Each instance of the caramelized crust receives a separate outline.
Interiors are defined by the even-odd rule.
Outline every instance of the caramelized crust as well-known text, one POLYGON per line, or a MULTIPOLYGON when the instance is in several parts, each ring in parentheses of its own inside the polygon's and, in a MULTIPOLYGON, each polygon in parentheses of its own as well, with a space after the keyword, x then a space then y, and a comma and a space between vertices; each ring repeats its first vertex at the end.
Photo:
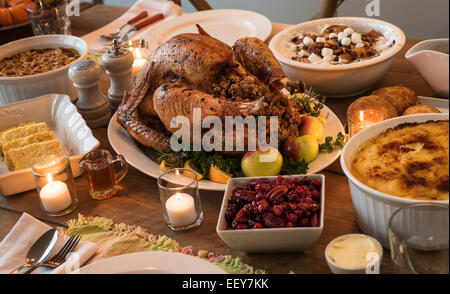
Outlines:
POLYGON ((423 123, 405 123, 386 131, 362 144, 360 148, 355 154, 352 161, 352 173, 361 182, 378 191, 395 196, 413 199, 428 200, 449 200, 449 125, 448 121, 430 121, 423 123))

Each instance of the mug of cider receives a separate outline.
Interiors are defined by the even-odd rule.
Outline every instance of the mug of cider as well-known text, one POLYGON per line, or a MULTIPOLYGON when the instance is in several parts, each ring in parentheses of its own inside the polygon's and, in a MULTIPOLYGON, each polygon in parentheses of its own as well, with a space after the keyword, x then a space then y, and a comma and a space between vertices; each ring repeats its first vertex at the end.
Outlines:
POLYGON ((115 159, 109 151, 102 149, 98 149, 88 153, 81 158, 80 165, 85 168, 89 184, 89 192, 92 198, 99 200, 107 199, 110 198, 116 194, 118 190, 118 184, 125 176, 128 170, 128 165, 123 156, 119 154, 115 159))

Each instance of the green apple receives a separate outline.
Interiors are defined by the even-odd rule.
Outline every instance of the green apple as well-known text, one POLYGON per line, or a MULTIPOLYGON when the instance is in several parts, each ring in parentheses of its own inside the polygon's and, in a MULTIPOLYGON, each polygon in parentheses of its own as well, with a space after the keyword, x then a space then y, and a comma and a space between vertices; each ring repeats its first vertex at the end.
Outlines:
POLYGON ((312 135, 316 137, 318 141, 320 141, 323 135, 324 129, 323 123, 317 117, 311 116, 303 116, 302 119, 302 123, 299 130, 299 136, 308 135, 312 135))
POLYGON ((241 163, 241 167, 242 171, 246 177, 269 176, 274 176, 278 175, 281 170, 283 163, 283 158, 281 154, 275 147, 270 147, 264 151, 259 150, 247 152, 243 157, 241 163))
POLYGON ((294 138, 294 137, 289 138, 283 145, 283 154, 287 157, 295 160, 300 161, 304 160, 306 163, 310 162, 316 158, 319 152, 319 144, 317 138, 313 135, 304 135, 299 137, 294 138))

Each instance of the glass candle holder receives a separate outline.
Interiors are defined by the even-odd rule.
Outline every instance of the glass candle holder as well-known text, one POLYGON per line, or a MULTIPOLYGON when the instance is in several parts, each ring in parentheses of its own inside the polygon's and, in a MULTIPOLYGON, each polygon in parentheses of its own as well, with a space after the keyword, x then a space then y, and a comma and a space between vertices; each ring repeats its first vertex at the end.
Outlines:
POLYGON ((350 113, 347 117, 349 135, 351 137, 366 128, 374 124, 385 120, 385 114, 381 112, 374 110, 361 110, 354 112, 350 113))
POLYGON ((44 158, 32 167, 32 171, 36 185, 41 207, 49 216, 59 216, 67 214, 74 210, 78 204, 78 198, 76 192, 74 181, 69 159, 64 155, 51 155, 44 158))
POLYGON ((148 51, 148 43, 144 40, 139 40, 131 41, 131 39, 128 43, 129 51, 133 54, 134 60, 132 67, 132 76, 134 77, 141 71, 148 59, 147 57, 149 52, 148 51))
POLYGON ((66 12, 69 4, 69 0, 62 0, 56 1, 49 2, 51 1, 37 1, 27 6, 27 10, 29 15, 30 22, 34 33, 34 35, 63 34, 67 35, 71 35, 71 23, 69 17, 66 12))
POLYGON ((191 229, 199 226, 203 220, 203 212, 201 206, 200 194, 198 188, 197 173, 193 170, 182 168, 177 168, 168 171, 159 176, 157 180, 159 189, 164 219, 169 228, 176 231, 182 231, 191 229))

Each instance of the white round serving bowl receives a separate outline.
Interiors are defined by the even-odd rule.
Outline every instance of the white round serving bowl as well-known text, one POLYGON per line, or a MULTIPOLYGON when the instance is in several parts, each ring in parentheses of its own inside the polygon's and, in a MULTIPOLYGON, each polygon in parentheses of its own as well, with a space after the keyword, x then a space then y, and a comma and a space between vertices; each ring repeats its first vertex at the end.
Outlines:
POLYGON ((396 26, 380 20, 370 18, 350 17, 338 17, 334 18, 328 18, 310 21, 290 27, 282 31, 273 37, 269 45, 270 48, 280 63, 284 71, 290 79, 295 80, 302 79, 308 87, 311 87, 321 94, 333 98, 354 96, 367 91, 388 72, 396 56, 403 47, 405 43, 405 36, 402 30, 396 26), (330 25, 345 25, 351 27, 357 32, 368 32, 373 29, 382 34, 387 38, 395 41, 395 45, 378 56, 364 61, 341 65, 321 64, 308 64, 295 61, 281 54, 282 49, 288 40, 292 38, 294 32, 303 32, 320 33, 323 28, 330 25))
MULTIPOLYGON (((354 136, 346 143, 341 154, 340 162, 343 170, 348 179, 351 195, 357 218, 357 222, 363 232, 377 239, 385 248, 389 249, 388 230, 388 223, 391 216, 398 209, 406 205, 414 203, 427 202, 423 200, 417 200, 393 196, 376 190, 369 187, 358 180, 351 174, 351 161, 355 152, 358 150, 361 144, 383 132, 398 125, 403 123, 422 122, 433 120, 449 120, 449 114, 439 113, 421 114, 397 117, 380 122, 365 129, 354 136)), ((433 203, 443 203, 448 205, 449 201, 433 201, 433 203)))
POLYGON ((3 105, 51 93, 58 94, 66 94, 73 100, 76 96, 76 91, 72 83, 68 77, 68 70, 71 64, 85 58, 88 52, 88 44, 82 39, 74 36, 66 35, 56 35, 45 35, 29 37, 8 43, 0 47, 0 61, 4 58, 9 57, 17 53, 32 49, 59 48, 72 48, 78 51, 80 55, 78 59, 67 65, 51 71, 28 76, 14 77, 0 77, 0 105, 3 105))
POLYGON ((380 266, 383 254, 383 249, 381 244, 373 237, 362 234, 347 234, 338 237, 332 240, 327 246, 325 250, 325 258, 330 269, 334 274, 368 274, 366 267, 362 268, 357 268, 353 269, 349 268, 345 268, 338 265, 329 258, 328 251, 331 245, 338 241, 350 236, 361 236, 369 238, 374 241, 376 245, 380 250, 381 254, 371 263, 375 265, 375 273, 379 273, 379 266, 380 266))
POLYGON ((278 176, 261 177, 233 178, 228 181, 224 195, 218 220, 216 231, 221 239, 230 247, 247 253, 263 253, 286 252, 302 252, 313 246, 319 238, 322 232, 324 225, 325 195, 325 176, 320 174, 312 174, 308 175, 302 175, 282 176, 288 178, 304 178, 319 179, 322 181, 321 192, 321 198, 320 227, 314 227, 271 228, 251 229, 234 230, 227 228, 227 223, 224 216, 228 206, 228 201, 232 195, 233 190, 237 187, 241 187, 252 180, 266 179, 275 180, 278 176))

